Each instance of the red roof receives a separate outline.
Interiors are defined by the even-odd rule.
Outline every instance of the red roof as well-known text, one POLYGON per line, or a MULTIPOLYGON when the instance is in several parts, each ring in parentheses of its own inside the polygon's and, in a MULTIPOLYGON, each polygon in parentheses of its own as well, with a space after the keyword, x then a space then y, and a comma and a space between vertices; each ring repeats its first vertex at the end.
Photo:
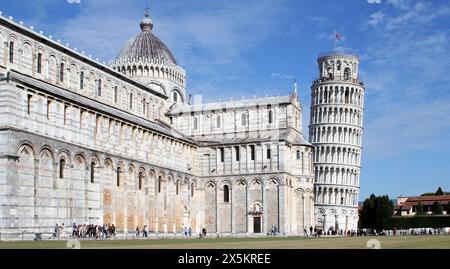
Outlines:
POLYGON ((437 202, 440 204, 446 204, 450 202, 450 195, 443 195, 439 196, 422 196, 408 197, 408 199, 403 203, 403 207, 408 207, 414 205, 418 205, 419 201, 422 205, 433 205, 433 203, 437 202))

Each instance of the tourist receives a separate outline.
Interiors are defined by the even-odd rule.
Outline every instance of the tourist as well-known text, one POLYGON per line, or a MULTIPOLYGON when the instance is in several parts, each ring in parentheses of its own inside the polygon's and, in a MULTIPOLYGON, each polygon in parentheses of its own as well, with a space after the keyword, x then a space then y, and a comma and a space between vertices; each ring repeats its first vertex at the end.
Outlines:
POLYGON ((75 238, 77 234, 77 226, 75 222, 74 221, 72 228, 72 237, 74 237, 75 238))
POLYGON ((136 237, 139 237, 140 235, 139 226, 137 226, 136 229, 136 237))
POLYGON ((64 231, 65 227, 64 223, 62 223, 60 231, 61 237, 62 238, 66 237, 64 235, 64 231))
POLYGON ((144 235, 147 239, 148 235, 148 229, 147 225, 144 225, 144 231, 143 229, 144 235))
POLYGON ((190 226, 188 230, 189 237, 191 237, 192 233, 192 229, 190 226))
POLYGON ((56 223, 55 227, 54 228, 54 232, 53 234, 55 238, 59 239, 59 234, 60 226, 56 223))

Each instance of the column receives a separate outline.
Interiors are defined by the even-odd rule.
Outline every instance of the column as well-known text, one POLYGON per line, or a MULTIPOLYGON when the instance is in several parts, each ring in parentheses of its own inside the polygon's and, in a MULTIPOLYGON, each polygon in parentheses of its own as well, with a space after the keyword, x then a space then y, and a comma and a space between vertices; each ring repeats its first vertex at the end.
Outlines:
MULTIPOLYGON (((286 197, 287 189, 286 191, 287 186, 283 181, 278 187, 279 191, 278 202, 278 215, 279 213, 278 224, 280 233, 286 233, 286 197)), ((268 231, 263 231, 266 232, 268 231)))
POLYGON ((303 192, 301 195, 302 202, 301 200, 302 210, 303 216, 302 214, 303 222, 303 227, 300 228, 303 229, 306 225, 306 210, 305 195, 303 192))
POLYGON ((216 171, 217 175, 219 173, 220 165, 221 160, 219 159, 221 158, 220 149, 218 148, 214 149, 216 150, 216 171))

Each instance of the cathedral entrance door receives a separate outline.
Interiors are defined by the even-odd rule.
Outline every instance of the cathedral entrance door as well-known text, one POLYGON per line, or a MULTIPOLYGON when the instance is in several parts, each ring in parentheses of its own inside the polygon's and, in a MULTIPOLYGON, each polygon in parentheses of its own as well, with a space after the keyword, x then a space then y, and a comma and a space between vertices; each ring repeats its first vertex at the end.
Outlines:
POLYGON ((253 217, 253 223, 254 229, 254 233, 261 233, 261 217, 253 217))

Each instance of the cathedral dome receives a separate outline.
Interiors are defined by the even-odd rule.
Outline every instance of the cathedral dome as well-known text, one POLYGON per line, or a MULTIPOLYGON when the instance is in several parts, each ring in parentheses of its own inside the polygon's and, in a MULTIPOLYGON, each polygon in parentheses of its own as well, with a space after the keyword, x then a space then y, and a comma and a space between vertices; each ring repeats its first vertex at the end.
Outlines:
POLYGON ((153 25, 152 21, 149 16, 148 12, 146 12, 145 15, 140 24, 141 32, 129 40, 121 50, 115 60, 124 61, 148 61, 168 65, 172 64, 177 65, 176 61, 172 54, 165 44, 156 36, 152 33, 153 25))

